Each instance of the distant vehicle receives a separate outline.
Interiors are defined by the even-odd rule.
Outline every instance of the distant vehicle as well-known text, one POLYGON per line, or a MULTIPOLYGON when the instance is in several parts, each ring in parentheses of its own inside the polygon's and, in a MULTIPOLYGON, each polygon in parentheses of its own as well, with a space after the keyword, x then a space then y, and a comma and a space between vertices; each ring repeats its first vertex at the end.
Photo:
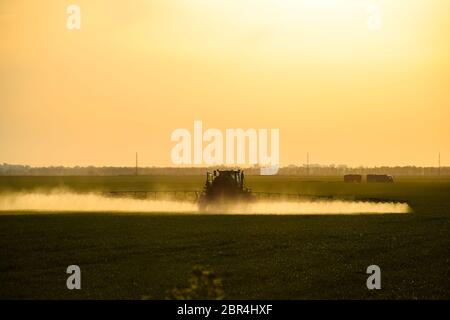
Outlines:
POLYGON ((358 174, 346 174, 348 175, 344 175, 344 182, 353 183, 361 183, 362 181, 362 175, 358 174))
POLYGON ((367 182, 370 183, 376 182, 383 183, 393 183, 394 181, 393 177, 391 175, 377 174, 368 174, 367 177, 367 182))

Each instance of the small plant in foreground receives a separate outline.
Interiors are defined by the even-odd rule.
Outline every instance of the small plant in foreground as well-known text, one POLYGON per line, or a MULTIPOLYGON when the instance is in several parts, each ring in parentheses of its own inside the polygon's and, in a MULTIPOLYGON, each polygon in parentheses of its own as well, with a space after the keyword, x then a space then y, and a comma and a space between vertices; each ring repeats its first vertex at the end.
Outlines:
POLYGON ((168 295, 168 299, 181 300, 196 300, 200 299, 211 300, 219 300, 224 298, 224 294, 222 282, 222 279, 217 276, 213 271, 208 270, 201 266, 195 266, 192 271, 189 280, 189 287, 180 289, 181 288, 176 288, 170 291, 168 295))

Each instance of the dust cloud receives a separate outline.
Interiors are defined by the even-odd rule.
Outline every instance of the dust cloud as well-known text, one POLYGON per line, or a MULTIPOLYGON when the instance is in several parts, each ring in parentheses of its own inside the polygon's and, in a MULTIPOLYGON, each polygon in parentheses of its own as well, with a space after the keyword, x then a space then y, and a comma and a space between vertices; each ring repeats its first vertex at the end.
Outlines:
MULTIPOLYGON (((31 213, 29 212, 42 213, 77 212, 134 213, 201 214, 196 203, 187 201, 163 200, 151 200, 127 198, 109 197, 94 193, 83 194, 66 191, 53 191, 51 192, 36 192, 26 193, 20 192, 0 194, 0 212, 31 213)), ((243 204, 236 204, 232 206, 209 208, 206 213, 249 214, 267 214, 290 215, 313 214, 370 214, 409 213, 412 209, 405 203, 353 201, 333 200, 321 201, 259 201, 243 204)))
POLYGON ((51 191, 53 192, 15 193, 0 195, 0 211, 30 211, 50 213, 53 212, 144 212, 163 212, 186 213, 193 213, 197 211, 197 205, 191 202, 170 201, 162 200, 144 200, 120 197, 107 197, 100 194, 92 193, 83 194, 64 191, 51 191))

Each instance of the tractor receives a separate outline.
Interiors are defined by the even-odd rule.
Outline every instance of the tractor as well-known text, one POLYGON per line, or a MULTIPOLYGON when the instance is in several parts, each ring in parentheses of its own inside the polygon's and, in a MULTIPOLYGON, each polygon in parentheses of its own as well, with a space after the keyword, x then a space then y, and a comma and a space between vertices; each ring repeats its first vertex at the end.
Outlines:
POLYGON ((250 189, 246 188, 244 182, 244 174, 243 170, 215 170, 212 172, 207 172, 205 185, 198 202, 200 210, 205 210, 212 206, 225 206, 236 203, 241 201, 248 202, 253 199, 253 197, 250 189))

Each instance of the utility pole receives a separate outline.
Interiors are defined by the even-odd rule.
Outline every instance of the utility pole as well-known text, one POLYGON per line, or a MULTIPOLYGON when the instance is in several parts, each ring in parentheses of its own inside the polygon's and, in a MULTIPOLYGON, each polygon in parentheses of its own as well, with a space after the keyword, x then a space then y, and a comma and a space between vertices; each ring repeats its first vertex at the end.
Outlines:
POLYGON ((138 173, 138 154, 136 151, 136 157, 135 170, 135 174, 137 177, 138 173))
POLYGON ((309 172, 310 174, 309 169, 309 152, 307 152, 307 157, 306 161, 307 159, 306 163, 307 161, 306 166, 307 176, 309 176, 309 172))
POLYGON ((441 170, 441 160, 440 153, 439 151, 438 158, 438 176, 440 176, 441 170))

